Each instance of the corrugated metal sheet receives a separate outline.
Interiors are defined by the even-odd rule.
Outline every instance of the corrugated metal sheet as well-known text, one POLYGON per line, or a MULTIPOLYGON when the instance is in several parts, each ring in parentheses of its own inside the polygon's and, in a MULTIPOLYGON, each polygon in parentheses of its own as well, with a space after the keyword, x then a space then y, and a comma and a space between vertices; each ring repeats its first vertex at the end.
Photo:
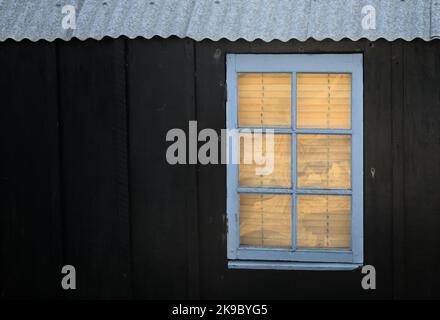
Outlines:
POLYGON ((268 41, 276 39, 284 41, 292 39, 305 40, 311 37, 318 40, 329 38, 336 40, 347 38, 354 40, 365 38, 372 40, 383 38, 390 40, 401 38, 407 40, 418 38, 429 40, 440 36, 440 0, 248 0, 60 0, 0 0, 0 40, 11 38, 16 40, 29 39, 34 41, 40 39, 53 40, 57 38, 68 40, 74 37, 81 39, 91 38, 100 39, 105 36, 116 37, 123 35, 132 38, 139 36, 149 38, 155 36, 168 37, 173 35, 198 40, 206 39, 217 40, 223 38, 234 40, 241 38, 248 40, 262 39, 268 41), (70 4, 76 7, 76 30, 65 30, 62 26, 62 7, 70 4), (376 29, 364 30, 362 26, 363 13, 362 8, 366 5, 372 5, 376 11, 376 29))

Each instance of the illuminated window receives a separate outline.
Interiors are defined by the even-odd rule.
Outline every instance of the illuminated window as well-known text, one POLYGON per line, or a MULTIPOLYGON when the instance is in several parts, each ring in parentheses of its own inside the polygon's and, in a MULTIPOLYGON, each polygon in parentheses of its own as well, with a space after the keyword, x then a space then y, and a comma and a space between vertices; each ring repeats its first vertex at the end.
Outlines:
MULTIPOLYGON (((227 169, 228 258, 230 268, 329 269, 352 269, 363 263, 363 105, 362 54, 290 54, 270 55, 228 54, 227 59, 227 128, 237 133, 239 163, 228 163, 227 169)), ((230 153, 234 152, 234 143, 229 143, 230 153)))

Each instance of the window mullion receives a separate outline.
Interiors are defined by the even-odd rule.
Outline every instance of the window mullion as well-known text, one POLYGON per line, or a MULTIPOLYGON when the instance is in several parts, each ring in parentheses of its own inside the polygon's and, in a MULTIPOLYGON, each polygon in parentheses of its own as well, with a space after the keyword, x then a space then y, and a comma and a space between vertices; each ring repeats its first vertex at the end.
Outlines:
POLYGON ((292 169, 291 175, 292 179, 291 186, 293 191, 292 198, 292 213, 291 224, 292 246, 292 250, 295 251, 297 250, 297 199, 296 195, 297 181, 297 172, 296 139, 296 132, 297 128, 296 121, 296 114, 297 94, 296 90, 297 84, 297 75, 295 71, 293 71, 292 74, 291 102, 292 106, 291 117, 291 125, 292 129, 291 140, 291 171, 292 169))
POLYGON ((296 189, 295 192, 296 194, 303 195, 351 195, 353 190, 349 189, 311 189, 305 188, 303 189, 296 189))
POLYGON ((292 194, 293 192, 291 188, 275 188, 257 187, 238 187, 238 193, 254 193, 258 194, 260 193, 271 194, 292 194))

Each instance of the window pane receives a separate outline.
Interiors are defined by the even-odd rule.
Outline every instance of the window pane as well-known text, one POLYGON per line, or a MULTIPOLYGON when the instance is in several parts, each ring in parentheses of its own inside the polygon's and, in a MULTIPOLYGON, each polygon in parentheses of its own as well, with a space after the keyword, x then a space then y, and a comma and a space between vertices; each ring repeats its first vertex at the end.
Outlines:
POLYGON ((238 121, 239 127, 291 127, 291 74, 286 74, 246 73, 240 73, 238 76, 238 121))
POLYGON ((325 195, 298 195, 298 233, 297 246, 303 248, 351 248, 351 196, 325 195))
POLYGON ((271 135, 262 134, 242 133, 240 136, 240 153, 239 176, 239 185, 243 187, 268 187, 289 188, 291 185, 291 135, 287 134, 269 134, 271 135))
POLYGON ((240 244, 246 246, 271 247, 291 247, 291 195, 257 194, 240 194, 240 244))
POLYGON ((299 134, 297 138, 297 178, 298 188, 336 189, 351 189, 351 135, 337 135, 299 134))
POLYGON ((297 128, 331 128, 350 129, 350 112, 351 90, 351 74, 313 74, 299 73, 297 76, 297 128))

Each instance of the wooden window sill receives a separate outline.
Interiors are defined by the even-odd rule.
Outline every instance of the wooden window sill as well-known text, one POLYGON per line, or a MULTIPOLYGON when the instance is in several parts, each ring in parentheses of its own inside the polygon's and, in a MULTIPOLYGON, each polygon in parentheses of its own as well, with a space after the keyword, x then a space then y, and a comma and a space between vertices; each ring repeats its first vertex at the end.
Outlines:
POLYGON ((266 270, 287 270, 310 271, 351 271, 359 268, 363 265, 354 263, 321 263, 299 262, 266 261, 247 261, 230 260, 228 263, 228 269, 243 269, 266 270))

